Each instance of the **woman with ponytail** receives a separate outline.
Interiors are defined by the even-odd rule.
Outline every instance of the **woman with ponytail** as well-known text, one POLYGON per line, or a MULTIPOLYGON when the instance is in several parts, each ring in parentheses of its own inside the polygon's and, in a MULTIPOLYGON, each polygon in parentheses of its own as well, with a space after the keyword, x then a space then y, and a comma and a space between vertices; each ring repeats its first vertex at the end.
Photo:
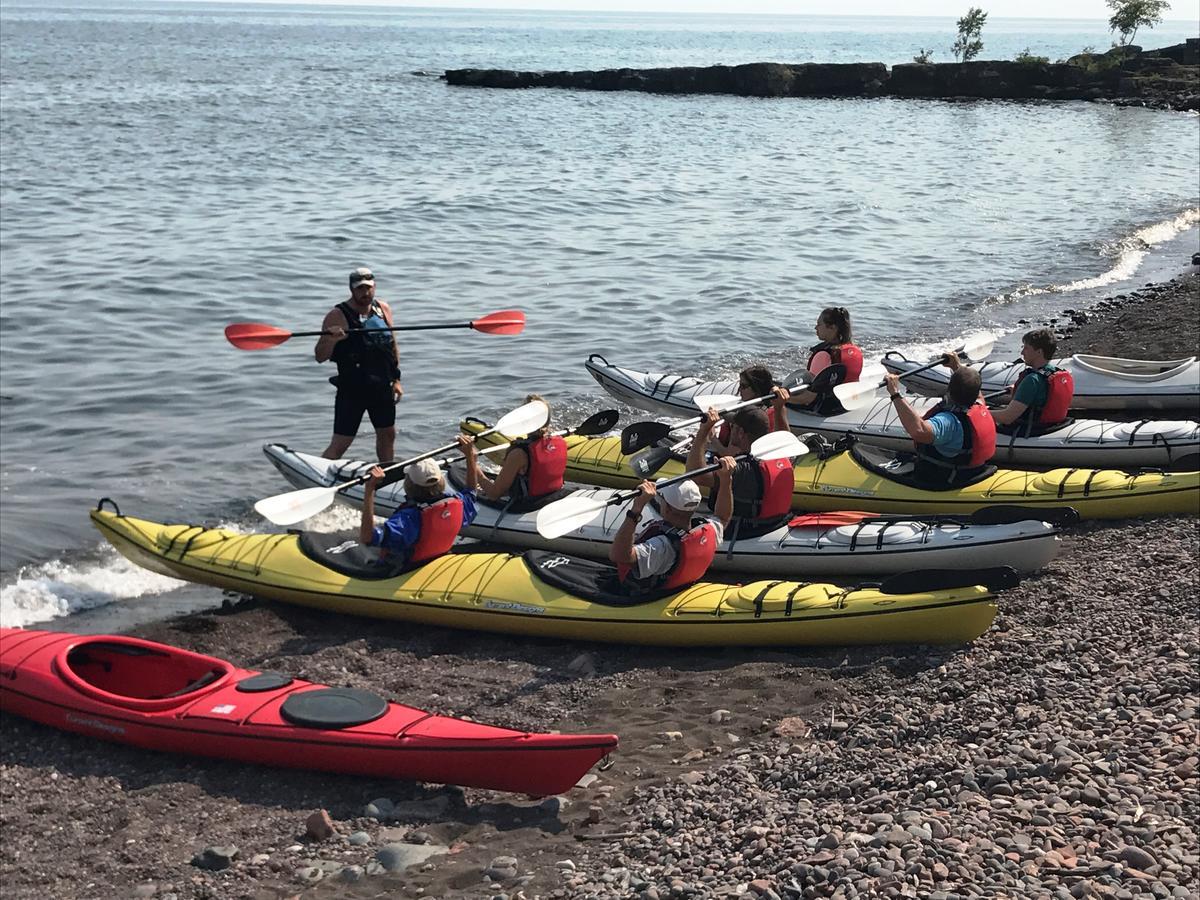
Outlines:
POLYGON ((808 388, 792 394, 789 401, 793 404, 823 415, 832 415, 844 412, 833 393, 834 385, 859 381, 863 366, 862 350, 853 343, 850 313, 843 307, 827 307, 820 313, 814 330, 820 342, 811 348, 807 368, 814 378, 808 388))

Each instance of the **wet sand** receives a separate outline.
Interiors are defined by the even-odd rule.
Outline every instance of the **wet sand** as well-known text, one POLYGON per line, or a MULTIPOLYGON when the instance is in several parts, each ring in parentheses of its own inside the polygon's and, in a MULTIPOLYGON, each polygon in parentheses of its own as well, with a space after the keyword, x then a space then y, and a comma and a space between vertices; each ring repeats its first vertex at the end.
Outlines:
MULTIPOLYGON (((1191 516, 1139 522, 1085 523, 1066 532, 1061 555, 1044 573, 1001 595, 996 625, 972 645, 959 648, 899 647, 817 651, 639 649, 492 636, 346 618, 254 601, 137 628, 139 636, 331 684, 362 687, 432 710, 520 728, 618 732, 622 748, 595 783, 548 804, 509 795, 176 758, 95 742, 6 716, 0 726, 0 879, 6 898, 83 897, 495 897, 921 896, 1194 897, 1200 868, 1194 824, 1200 819, 1196 717, 1198 519, 1191 516), (380 846, 417 841, 449 848, 405 873, 365 875, 380 846), (190 864, 198 850, 229 844, 239 848, 231 868, 213 873, 190 864), (322 843, 305 838, 305 820, 317 809, 327 809, 337 833, 322 843), (404 803, 394 822, 369 818, 364 808, 378 797, 404 803), (361 830, 370 843, 353 846, 347 838, 361 830)), ((1147 356, 1197 353, 1200 285, 1194 276, 1090 311, 1062 348, 1147 356)))

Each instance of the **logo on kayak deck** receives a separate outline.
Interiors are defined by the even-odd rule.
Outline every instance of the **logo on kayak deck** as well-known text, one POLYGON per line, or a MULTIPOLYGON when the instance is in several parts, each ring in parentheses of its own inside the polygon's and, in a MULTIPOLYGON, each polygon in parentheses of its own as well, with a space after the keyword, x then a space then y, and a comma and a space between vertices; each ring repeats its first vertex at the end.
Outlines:
POLYGON ((836 486, 822 485, 818 486, 819 492, 828 493, 844 494, 853 496, 870 497, 874 496, 876 492, 869 490, 858 489, 836 486))
POLYGON ((552 557, 540 563, 538 568, 545 569, 552 569, 564 565, 570 565, 570 559, 563 556, 555 556, 557 557, 552 557))
POLYGON ((209 712, 222 715, 227 715, 231 713, 236 709, 236 705, 232 704, 224 704, 213 707, 209 712))
POLYGON ((78 716, 68 713, 65 717, 65 721, 72 724, 84 726, 94 729, 111 733, 122 735, 126 733, 126 729, 120 726, 111 724, 94 718, 78 716))
POLYGON ((543 614, 546 610, 542 607, 528 605, 515 602, 491 600, 487 600, 482 605, 487 609, 500 610, 512 612, 536 614, 543 614))
POLYGON ((360 544, 356 541, 348 540, 336 546, 328 548, 326 552, 330 554, 341 554, 347 552, 360 544))

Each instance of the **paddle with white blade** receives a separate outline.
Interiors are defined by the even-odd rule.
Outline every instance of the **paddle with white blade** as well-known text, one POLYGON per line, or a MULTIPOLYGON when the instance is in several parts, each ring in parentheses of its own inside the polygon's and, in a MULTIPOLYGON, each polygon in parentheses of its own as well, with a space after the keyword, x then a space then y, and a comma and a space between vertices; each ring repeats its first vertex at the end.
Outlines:
MULTIPOLYGON (((564 437, 572 435, 591 437, 602 435, 611 431, 619 420, 619 411, 610 409, 598 412, 592 415, 575 427, 551 433, 551 437, 564 437)), ((510 448, 515 444, 511 442, 478 449, 480 454, 494 454, 510 448)))
MULTIPOLYGON (((705 419, 704 415, 670 423, 646 421, 632 424, 623 429, 621 435, 621 453, 628 455, 655 444, 673 432, 687 427, 697 425, 705 419)), ((715 395, 699 395, 694 398, 695 405, 704 411, 713 406, 723 414, 772 400, 771 394, 742 401, 741 396, 730 394, 715 395)), ((804 368, 788 374, 781 385, 790 392, 805 384, 809 374, 804 368)))
MULTIPOLYGON (((537 514, 536 525, 539 535, 548 540, 559 538, 584 526, 608 507, 619 505, 638 495, 638 490, 617 492, 607 500, 584 497, 569 496, 546 506, 537 514)), ((808 447, 790 432, 772 432, 754 441, 749 453, 734 457, 739 460, 751 457, 762 461, 799 457, 808 452, 808 447)), ((656 488, 661 488, 722 468, 719 462, 674 477, 657 481, 656 488)))
MULTIPOLYGON (((849 411, 860 408, 875 400, 877 391, 887 384, 885 380, 875 384, 865 384, 861 382, 852 382, 838 385, 833 388, 834 395, 845 410, 849 411)), ((958 355, 974 361, 982 360, 991 354, 994 347, 995 339, 987 335, 983 335, 965 343, 954 352, 958 355)), ((902 380, 943 364, 941 357, 927 364, 899 375, 902 380)))
MULTIPOLYGON (((291 525, 313 516, 330 506, 339 492, 368 481, 371 475, 367 474, 334 486, 309 488, 268 497, 257 502, 254 507, 258 513, 276 525, 291 525)), ((481 432, 479 436, 498 432, 517 435, 527 434, 544 427, 549 417, 549 407, 542 401, 531 401, 501 417, 494 426, 481 432)), ((412 458, 382 467, 385 473, 401 470, 414 463, 452 451, 458 447, 457 442, 420 454, 412 458)))

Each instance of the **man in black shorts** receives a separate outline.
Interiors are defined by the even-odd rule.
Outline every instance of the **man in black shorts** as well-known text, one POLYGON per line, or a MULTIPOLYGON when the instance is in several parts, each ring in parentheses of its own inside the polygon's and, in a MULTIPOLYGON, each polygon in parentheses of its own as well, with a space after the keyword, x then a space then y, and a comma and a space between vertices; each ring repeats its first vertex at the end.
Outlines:
POLYGON ((324 458, 341 459, 355 438, 364 414, 368 415, 376 433, 376 453, 381 463, 393 459, 395 435, 395 405, 403 396, 397 346, 394 338, 392 313, 388 304, 375 298, 375 279, 370 269, 360 266, 349 275, 350 298, 340 303, 329 312, 322 323, 322 334, 315 347, 315 357, 319 364, 331 359, 337 364, 338 375, 330 380, 337 386, 333 434, 330 444, 322 454, 324 458))

